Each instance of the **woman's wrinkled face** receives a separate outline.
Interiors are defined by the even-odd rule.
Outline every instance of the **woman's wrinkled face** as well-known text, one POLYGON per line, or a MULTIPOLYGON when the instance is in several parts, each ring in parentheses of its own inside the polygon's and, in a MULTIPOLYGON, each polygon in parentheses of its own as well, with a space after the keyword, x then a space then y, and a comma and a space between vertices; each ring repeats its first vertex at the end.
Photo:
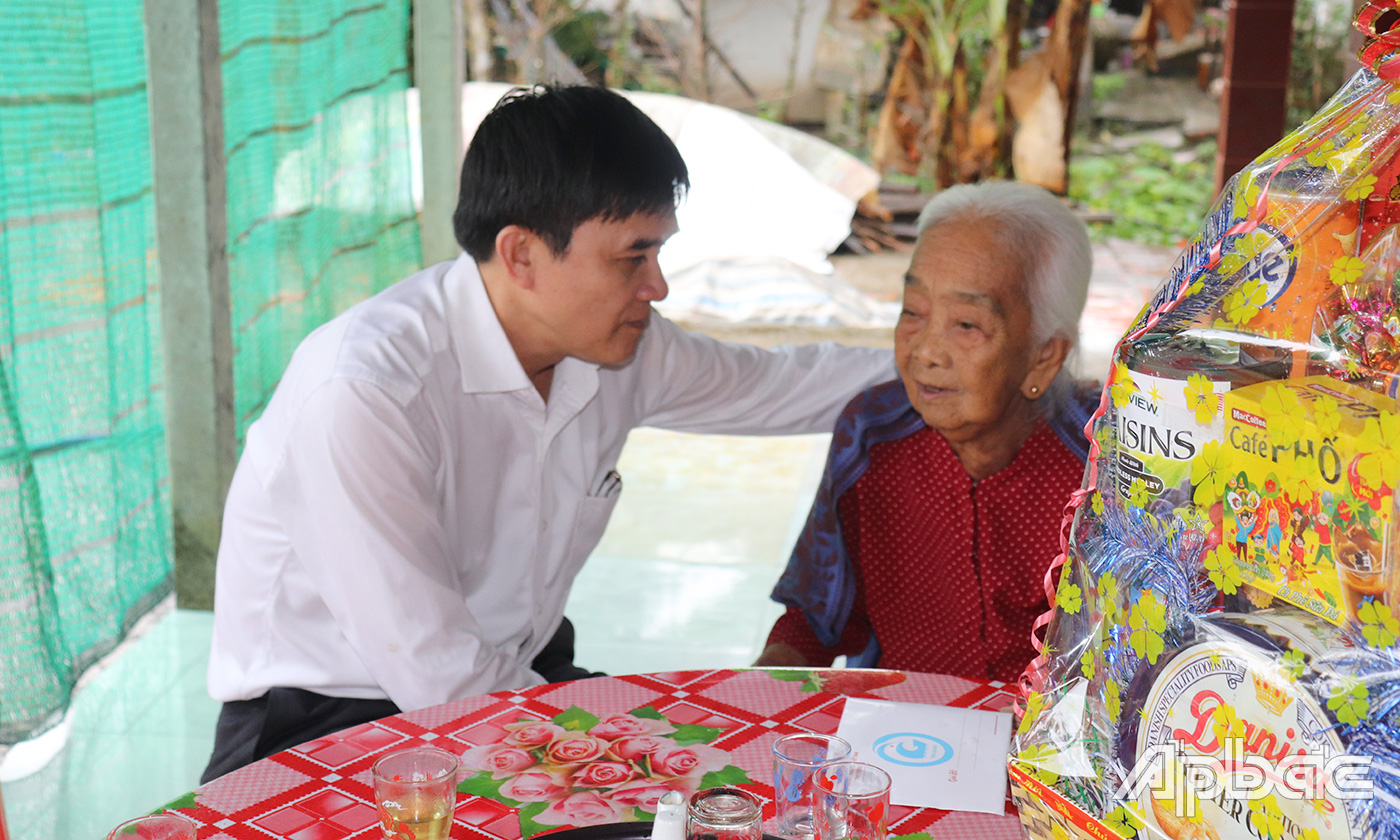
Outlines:
POLYGON ((916 248, 905 280, 903 309, 895 330, 895 360, 912 404, 928 425, 956 444, 1004 434, 1015 435, 1016 418, 1025 416, 1027 404, 1020 390, 1031 368, 1032 320, 1022 272, 987 222, 949 221, 924 232, 916 248))

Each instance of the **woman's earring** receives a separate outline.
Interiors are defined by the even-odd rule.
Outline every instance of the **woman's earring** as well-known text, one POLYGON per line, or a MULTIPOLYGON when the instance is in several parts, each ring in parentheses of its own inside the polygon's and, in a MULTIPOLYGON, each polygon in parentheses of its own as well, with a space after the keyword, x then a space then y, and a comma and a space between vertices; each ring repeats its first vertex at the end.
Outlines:
POLYGON ((1041 389, 1037 385, 1032 385, 1029 390, 1031 397, 1035 397, 1039 395, 1041 389))

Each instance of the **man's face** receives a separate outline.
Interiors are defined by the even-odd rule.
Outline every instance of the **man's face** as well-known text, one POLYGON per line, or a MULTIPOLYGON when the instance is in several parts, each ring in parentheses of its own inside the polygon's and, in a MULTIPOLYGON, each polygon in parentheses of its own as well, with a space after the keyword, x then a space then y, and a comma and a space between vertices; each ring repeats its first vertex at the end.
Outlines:
POLYGON ((1012 427, 1013 404, 1022 398, 1018 392, 1031 367, 1031 316, 1020 268, 1005 257, 1006 251, 987 225, 952 221, 937 226, 923 234, 913 255, 904 288, 904 306, 895 330, 895 361, 912 404, 928 425, 956 444, 1005 433, 1012 427))
POLYGON ((535 314, 546 338, 558 354, 597 364, 616 365, 631 359, 651 316, 651 303, 664 299, 669 291, 657 261, 660 246, 679 229, 673 211, 661 215, 637 214, 622 220, 606 221, 594 217, 574 229, 568 249, 560 257, 546 252, 535 274, 535 314))

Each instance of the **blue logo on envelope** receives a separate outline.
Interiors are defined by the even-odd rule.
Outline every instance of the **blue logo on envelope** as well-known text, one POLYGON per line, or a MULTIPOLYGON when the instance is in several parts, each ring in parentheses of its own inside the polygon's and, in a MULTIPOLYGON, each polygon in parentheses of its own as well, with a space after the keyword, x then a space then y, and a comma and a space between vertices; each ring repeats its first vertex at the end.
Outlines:
POLYGON ((917 767, 933 766, 949 761, 953 756, 953 749, 947 742, 936 737, 920 733, 903 732, 883 736, 873 743, 874 752, 881 758, 895 764, 917 767))

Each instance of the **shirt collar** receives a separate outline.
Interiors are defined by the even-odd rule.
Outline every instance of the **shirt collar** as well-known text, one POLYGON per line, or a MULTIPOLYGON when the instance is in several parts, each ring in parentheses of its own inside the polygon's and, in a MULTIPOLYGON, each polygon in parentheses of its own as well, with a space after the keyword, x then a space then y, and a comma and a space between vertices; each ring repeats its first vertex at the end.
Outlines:
MULTIPOLYGON (((520 363, 489 298, 477 264, 468 254, 462 254, 448 269, 443 281, 450 335, 464 393, 499 393, 533 389, 533 385, 520 363)), ((562 390, 575 392, 574 399, 586 399, 597 386, 597 365, 567 357, 556 366, 552 393, 557 394, 562 390)))

